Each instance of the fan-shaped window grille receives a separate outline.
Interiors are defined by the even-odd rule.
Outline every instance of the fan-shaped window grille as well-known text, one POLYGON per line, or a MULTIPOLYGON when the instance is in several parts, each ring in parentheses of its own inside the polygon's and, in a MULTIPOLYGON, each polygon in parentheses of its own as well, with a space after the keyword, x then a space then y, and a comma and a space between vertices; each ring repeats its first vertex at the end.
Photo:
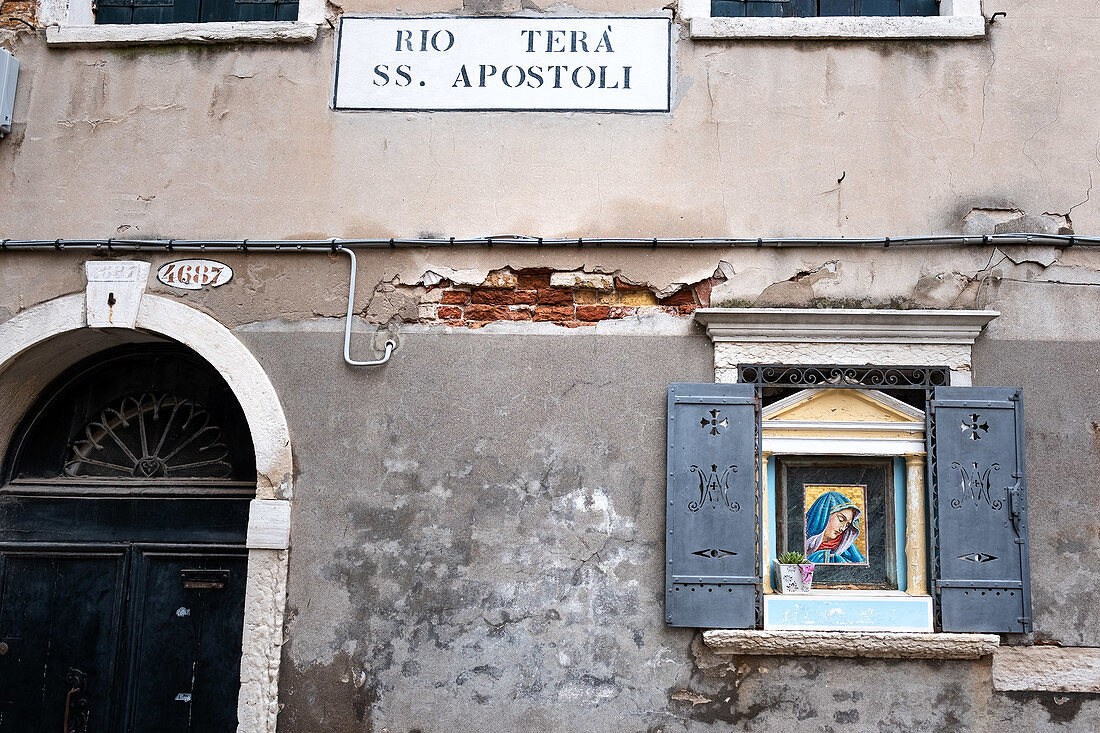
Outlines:
POLYGON ((94 420, 87 424, 70 447, 69 457, 64 466, 65 476, 125 477, 141 479, 181 477, 230 478, 231 467, 220 427, 212 423, 209 413, 190 399, 167 393, 146 393, 136 396, 126 396, 115 406, 106 407, 94 420))
POLYGON ((145 495, 162 486, 176 494, 181 487, 230 495, 255 490, 255 473, 251 439, 242 411, 224 379, 196 355, 180 346, 122 347, 82 362, 51 384, 23 424, 10 450, 6 474, 9 485, 112 487, 130 494, 139 487, 145 495))

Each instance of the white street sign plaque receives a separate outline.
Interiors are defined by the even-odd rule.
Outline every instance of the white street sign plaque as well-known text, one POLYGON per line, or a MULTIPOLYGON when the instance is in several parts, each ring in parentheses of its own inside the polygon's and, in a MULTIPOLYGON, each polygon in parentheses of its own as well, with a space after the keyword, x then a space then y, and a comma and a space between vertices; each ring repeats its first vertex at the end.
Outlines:
POLYGON ((337 40, 333 108, 337 110, 460 111, 526 111, 668 112, 671 95, 672 23, 668 17, 364 17, 342 16, 337 40))

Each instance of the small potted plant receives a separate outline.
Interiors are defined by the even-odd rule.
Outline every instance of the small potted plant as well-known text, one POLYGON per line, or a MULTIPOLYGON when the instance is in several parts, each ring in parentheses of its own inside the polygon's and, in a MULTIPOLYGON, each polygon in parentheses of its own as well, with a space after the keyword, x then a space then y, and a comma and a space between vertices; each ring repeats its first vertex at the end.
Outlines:
POLYGON ((784 593, 807 593, 811 588, 814 564, 808 561, 804 554, 798 552, 788 551, 779 556, 777 560, 780 591, 784 593))

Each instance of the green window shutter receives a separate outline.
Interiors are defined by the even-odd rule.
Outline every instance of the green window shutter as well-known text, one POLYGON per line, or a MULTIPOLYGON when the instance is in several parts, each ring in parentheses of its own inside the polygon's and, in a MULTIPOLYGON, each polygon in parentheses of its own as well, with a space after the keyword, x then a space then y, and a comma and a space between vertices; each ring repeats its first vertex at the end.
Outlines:
POLYGON ((938 601, 937 614, 943 631, 1022 633, 1031 631, 1031 606, 1022 400, 1020 389, 997 387, 937 387, 929 407, 931 429, 927 437, 931 486, 932 525, 931 530, 934 587, 938 601))
POLYGON ((673 383, 668 389, 666 532, 666 621, 671 626, 717 628, 754 628, 758 623, 762 577, 759 556, 761 518, 758 495, 760 415, 754 384, 673 383))

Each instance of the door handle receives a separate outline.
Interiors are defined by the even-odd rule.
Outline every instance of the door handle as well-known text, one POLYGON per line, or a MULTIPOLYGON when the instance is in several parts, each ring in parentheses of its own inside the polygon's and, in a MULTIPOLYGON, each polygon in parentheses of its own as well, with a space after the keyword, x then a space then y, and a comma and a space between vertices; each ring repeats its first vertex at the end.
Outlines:
POLYGON ((89 711, 87 698, 84 694, 88 678, 84 672, 76 668, 69 668, 65 679, 70 689, 66 696, 63 723, 63 733, 85 733, 87 728, 89 711))

